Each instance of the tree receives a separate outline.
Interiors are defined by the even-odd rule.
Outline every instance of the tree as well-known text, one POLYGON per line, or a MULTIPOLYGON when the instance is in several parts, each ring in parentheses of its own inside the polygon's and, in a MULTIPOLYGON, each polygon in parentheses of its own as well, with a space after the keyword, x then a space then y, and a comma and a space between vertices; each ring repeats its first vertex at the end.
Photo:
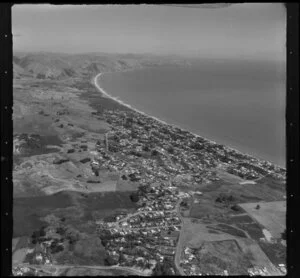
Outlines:
POLYGON ((153 276, 164 276, 162 275, 168 276, 173 275, 173 273, 171 269, 173 268, 173 264, 170 260, 165 258, 162 263, 158 262, 153 270, 153 276))
POLYGON ((260 205, 258 204, 256 207, 257 211, 258 210, 260 209, 260 205))
POLYGON ((107 255, 107 256, 104 261, 105 265, 109 266, 117 264, 116 260, 111 257, 112 256, 107 255))
POLYGON ((139 136, 137 132, 133 130, 131 130, 131 135, 133 139, 135 139, 139 138, 139 136))
POLYGON ((137 192, 133 192, 130 196, 131 201, 135 203, 139 201, 139 197, 137 192))
POLYGON ((158 151, 154 149, 153 151, 152 149, 151 155, 153 156, 157 156, 158 155, 158 151))
POLYGON ((126 259, 123 253, 124 252, 121 252, 119 258, 119 263, 126 262, 126 259))
POLYGON ((143 147, 143 151, 148 152, 150 151, 150 148, 146 145, 143 147))
POLYGON ((63 246, 61 245, 53 245, 53 247, 51 243, 51 252, 52 254, 60 252, 64 250, 63 246))
POLYGON ((174 153, 174 149, 171 145, 168 149, 168 151, 171 155, 172 154, 174 153))

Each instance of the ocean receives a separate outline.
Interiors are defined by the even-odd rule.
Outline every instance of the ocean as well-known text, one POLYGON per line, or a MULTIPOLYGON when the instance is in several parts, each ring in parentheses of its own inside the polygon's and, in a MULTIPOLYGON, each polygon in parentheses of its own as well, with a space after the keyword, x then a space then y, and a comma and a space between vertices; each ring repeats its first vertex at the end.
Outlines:
POLYGON ((135 108, 160 119, 168 123, 177 125, 199 135, 234 148, 241 151, 284 167, 286 162, 285 137, 285 98, 286 94, 285 81, 285 64, 273 61, 221 60, 203 60, 195 61, 189 66, 162 66, 121 72, 105 73, 97 80, 99 85, 110 95, 119 99, 135 108))

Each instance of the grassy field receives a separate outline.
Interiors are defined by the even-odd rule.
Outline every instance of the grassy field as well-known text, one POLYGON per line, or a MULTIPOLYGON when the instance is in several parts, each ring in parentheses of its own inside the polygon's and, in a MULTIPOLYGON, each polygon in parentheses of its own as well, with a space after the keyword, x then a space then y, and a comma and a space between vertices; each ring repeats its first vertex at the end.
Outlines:
POLYGON ((12 259, 12 263, 14 264, 18 264, 23 262, 26 256, 27 248, 23 248, 16 250, 13 254, 12 259))
POLYGON ((248 254, 252 264, 256 266, 262 267, 266 267, 267 271, 272 275, 276 276, 278 275, 282 275, 280 271, 277 269, 275 267, 272 263, 268 257, 256 242, 250 239, 237 239, 237 241, 243 253, 248 254))
POLYGON ((29 236, 33 231, 38 229, 42 226, 45 225, 45 221, 40 220, 41 217, 45 216, 55 209, 61 209, 66 208, 72 205, 72 199, 64 193, 47 196, 19 198, 13 199, 13 237, 24 236, 29 236))
POLYGON ((223 233, 226 233, 235 236, 239 237, 243 237, 245 238, 247 237, 245 233, 246 232, 241 231, 240 229, 236 229, 235 227, 229 225, 223 224, 219 224, 214 227, 209 226, 210 229, 214 229, 223 233))
POLYGON ((54 256, 58 264, 86 265, 104 265, 104 261, 106 257, 105 249, 102 244, 100 238, 94 235, 89 235, 89 237, 79 239, 75 244, 71 245, 69 244, 66 249, 62 252, 54 256))
POLYGON ((263 226, 271 233, 274 238, 280 238, 282 233, 286 227, 286 201, 279 201, 275 202, 267 202, 251 203, 239 204, 246 212, 263 226), (256 210, 256 208, 259 203, 260 208, 256 210))
POLYGON ((51 255, 53 260, 58 264, 91 265, 104 265, 104 261, 106 257, 106 252, 97 233, 96 221, 111 215, 118 210, 135 212, 136 204, 131 201, 130 196, 130 192, 81 193, 73 191, 64 191, 52 195, 46 196, 22 198, 16 198, 14 205, 14 236, 20 238, 14 240, 15 253, 13 258, 15 262, 20 262, 24 260, 31 263, 35 263, 34 258, 34 253, 26 256, 25 249, 29 247, 34 248, 36 253, 39 248, 39 243, 48 239, 52 239, 63 244, 62 250, 56 251, 55 246, 51 247, 51 255), (41 231, 44 231, 44 235, 41 235, 41 231))
POLYGON ((214 274, 215 273, 221 273, 225 268, 230 275, 243 275, 247 274, 247 269, 252 266, 250 261, 246 254, 244 254, 235 240, 227 240, 223 241, 208 242, 204 243, 199 252, 200 267, 204 273, 214 274))
POLYGON ((25 236, 31 235, 33 231, 37 230, 42 226, 46 224, 42 219, 49 214, 53 214, 60 218, 64 217, 66 222, 84 230, 88 229, 87 221, 91 221, 101 219, 113 213, 117 209, 125 209, 134 210, 137 205, 130 200, 130 192, 113 192, 91 193, 87 194, 78 192, 64 191, 52 195, 35 197, 19 198, 14 198, 13 219, 13 233, 14 237, 25 236))
POLYGON ((60 276, 128 276, 132 275, 132 273, 115 269, 105 270, 92 269, 84 268, 69 268, 60 273, 59 277, 60 276))
POLYGON ((286 252, 286 247, 283 245, 279 243, 272 243, 260 241, 259 244, 260 247, 274 265, 282 264, 286 264, 287 263, 286 252))

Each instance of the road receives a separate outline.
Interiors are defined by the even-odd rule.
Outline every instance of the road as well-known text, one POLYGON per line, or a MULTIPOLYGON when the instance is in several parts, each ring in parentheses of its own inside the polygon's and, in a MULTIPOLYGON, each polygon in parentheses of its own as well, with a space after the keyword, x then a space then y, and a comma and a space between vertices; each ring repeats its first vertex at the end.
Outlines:
POLYGON ((180 204, 182 200, 183 199, 179 199, 179 200, 176 207, 177 208, 177 212, 179 217, 181 221, 181 227, 179 236, 176 248, 175 257, 174 262, 177 269, 180 274, 180 275, 185 276, 185 274, 183 270, 180 266, 180 258, 182 250, 183 245, 182 241, 184 232, 184 221, 180 213, 180 204))
POLYGON ((48 265, 50 266, 44 265, 40 265, 22 264, 18 264, 18 266, 24 266, 32 268, 39 270, 42 270, 48 273, 54 274, 54 275, 58 273, 59 270, 62 270, 68 268, 86 268, 90 269, 109 270, 123 270, 129 272, 130 272, 135 275, 142 276, 150 276, 150 274, 145 274, 145 273, 129 267, 115 266, 99 266, 79 265, 48 265), (54 272, 50 271, 50 268, 55 269, 57 270, 54 272))
MULTIPOLYGON (((138 215, 148 213, 145 211, 141 211, 134 213, 130 214, 124 218, 121 219, 115 222, 117 223, 114 226, 114 228, 121 229, 120 224, 122 222, 127 222, 127 220, 133 217, 138 215)), ((124 229, 131 229, 129 230, 136 229, 147 229, 160 227, 162 226, 158 226, 146 227, 148 226, 142 227, 142 226, 137 228, 129 227, 131 228, 123 227, 121 228, 124 229)), ((176 209, 172 209, 174 210, 164 210, 167 212, 171 213, 176 211, 176 209)), ((167 227, 176 226, 178 225, 166 225, 163 227, 167 227)))

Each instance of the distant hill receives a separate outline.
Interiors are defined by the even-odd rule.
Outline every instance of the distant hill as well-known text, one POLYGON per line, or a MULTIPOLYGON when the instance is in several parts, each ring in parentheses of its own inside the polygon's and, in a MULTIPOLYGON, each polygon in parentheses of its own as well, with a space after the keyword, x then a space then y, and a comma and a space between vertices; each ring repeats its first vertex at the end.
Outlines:
POLYGON ((13 57, 13 70, 15 79, 26 75, 41 79, 63 79, 73 77, 87 76, 94 75, 100 72, 114 71, 118 71, 130 69, 134 69, 144 67, 164 65, 184 65, 188 64, 186 60, 176 57, 169 56, 163 57, 148 55, 122 54, 66 54, 42 53, 15 53, 13 57))

